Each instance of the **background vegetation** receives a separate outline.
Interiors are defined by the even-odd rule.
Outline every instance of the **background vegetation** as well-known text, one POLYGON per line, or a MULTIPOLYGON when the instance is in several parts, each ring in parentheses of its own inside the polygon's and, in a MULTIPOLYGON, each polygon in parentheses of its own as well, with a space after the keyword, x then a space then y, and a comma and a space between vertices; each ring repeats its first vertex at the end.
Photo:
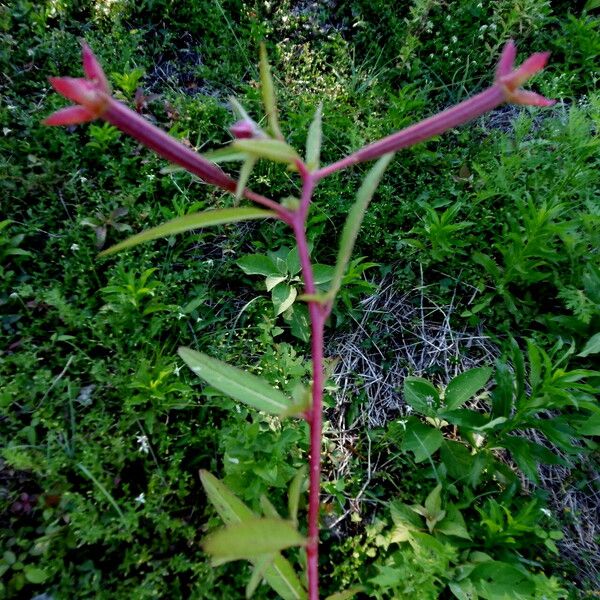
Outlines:
MULTIPOLYGON (((256 509, 264 492, 281 511, 293 473, 306 461, 307 435, 304 423, 282 422, 234 405, 210 388, 204 390, 176 357, 177 346, 188 345, 249 367, 289 390, 309 369, 300 307, 277 316, 262 277, 244 274, 243 256, 289 250, 290 236, 279 224, 233 226, 157 242, 106 260, 96 259, 97 250, 134 232, 203 207, 227 205, 231 199, 179 172, 163 172, 164 163, 105 123, 68 129, 44 128, 39 121, 63 103, 49 88, 47 75, 80 73, 78 37, 85 37, 101 60, 119 96, 169 132, 202 151, 229 141, 227 96, 235 95, 258 116, 257 47, 266 39, 277 80, 285 135, 300 149, 319 100, 324 102, 324 163, 459 100, 489 84, 500 46, 514 36, 522 52, 552 49, 551 65, 535 84, 544 95, 560 100, 552 110, 503 108, 467 127, 398 155, 387 172, 367 216, 347 286, 328 330, 334 341, 363 324, 360 353, 377 356, 384 371, 402 351, 387 321, 363 319, 366 295, 381 294, 381 280, 409 305, 453 306, 446 330, 486 333, 490 382, 472 391, 461 415, 431 413, 431 401, 469 359, 469 349, 442 364, 403 361, 404 374, 423 377, 439 387, 410 390, 398 378, 390 407, 373 420, 373 399, 364 390, 364 372, 336 377, 336 344, 331 344, 322 566, 324 586, 330 593, 360 583, 373 598, 517 598, 591 597, 598 588, 597 497, 598 373, 594 371, 600 321, 598 95, 599 22, 597 4, 539 0, 292 1, 18 0, 0 4, 0 159, 3 172, 0 221, 0 549, 0 597, 103 598, 241 598, 249 571, 238 563, 212 570, 199 544, 205 532, 220 522, 201 491, 198 470, 215 472, 248 504, 256 509), (345 429, 352 429, 351 445, 342 443, 345 429), (480 570, 465 580, 465 564, 480 570)), ((317 195, 309 232, 318 262, 333 265, 340 227, 365 170, 358 168, 326 180, 317 195)), ((296 183, 284 170, 258 165, 251 186, 279 197, 294 194, 296 183)), ((418 310, 404 326, 407 337, 418 328, 418 310)), ((260 586, 255 597, 273 597, 267 586, 260 586)))

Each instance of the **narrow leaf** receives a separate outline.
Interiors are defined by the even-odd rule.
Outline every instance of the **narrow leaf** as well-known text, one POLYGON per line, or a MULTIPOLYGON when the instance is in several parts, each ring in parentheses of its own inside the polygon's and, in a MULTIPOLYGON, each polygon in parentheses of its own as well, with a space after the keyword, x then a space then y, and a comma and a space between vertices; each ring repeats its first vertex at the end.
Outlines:
POLYGON ((297 521, 298 509, 303 486, 306 478, 306 466, 302 466, 296 473, 290 485, 288 495, 288 505, 289 517, 292 522, 297 525, 297 521))
POLYGON ((256 157, 249 156, 244 162, 241 167, 237 183, 236 189, 235 196, 238 200, 241 199, 248 180, 256 162, 256 157))
MULTIPOLYGON (((255 514, 220 481, 208 472, 203 470, 200 474, 202 484, 210 501, 225 524, 239 523, 244 520, 256 518, 255 514)), ((283 600, 305 600, 306 593, 290 563, 278 552, 274 557, 272 563, 265 571, 264 578, 283 600)), ((257 561, 261 560, 260 556, 257 561)))
POLYGON ((268 60, 265 44, 261 42, 260 49, 260 63, 259 67, 260 73, 261 91, 268 122, 272 135, 278 139, 283 140, 283 136, 279 127, 276 102, 276 98, 271 73, 271 69, 268 60))
POLYGON ((245 592, 247 600, 251 598, 259 584, 261 580, 264 576, 265 572, 273 560, 273 555, 268 554, 257 559, 250 579, 247 584, 245 592))
POLYGON ((339 291, 344 276, 367 208, 381 179, 386 168, 393 157, 393 152, 383 156, 377 161, 367 175, 357 194, 356 200, 349 213, 344 225, 333 278, 328 295, 329 299, 333 300, 339 291))
POLYGON ((276 554, 272 565, 266 570, 264 578, 275 591, 284 600, 305 600, 307 595, 296 573, 288 560, 278 553, 276 554))
POLYGON ((280 391, 270 386, 264 379, 201 353, 185 347, 180 347, 178 353, 187 365, 200 377, 212 386, 231 398, 268 413, 277 415, 286 411, 292 402, 280 391))
POLYGON ((209 500, 223 521, 227 525, 242 522, 240 521, 256 518, 253 512, 240 500, 219 480, 207 471, 201 469, 200 476, 202 484, 209 500))
POLYGON ((215 163, 232 162, 240 162, 244 161, 248 158, 248 154, 237 149, 230 145, 223 148, 206 153, 201 156, 215 163))
POLYGON ((212 210, 199 213, 194 213, 173 219, 163 224, 135 235, 120 243, 115 245, 100 253, 100 256, 106 256, 151 240, 170 236, 179 233, 206 227, 248 220, 270 218, 275 216, 274 212, 252 207, 241 207, 212 210))
POLYGON ((260 497, 260 503, 262 511, 264 516, 268 518, 281 519, 281 517, 278 513, 277 510, 271 502, 266 495, 262 494, 260 497))
POLYGON ((306 165, 310 172, 319 169, 320 157, 320 151, 322 140, 322 110, 323 106, 321 101, 318 106, 313 119, 309 128, 306 143, 306 165))
POLYGON ((453 410, 458 408, 475 395, 474 394, 486 385, 492 373, 492 369, 488 367, 480 367, 471 369, 460 374, 450 381, 446 389, 445 396, 445 403, 448 410, 453 410))
POLYGON ((252 118, 249 115, 245 109, 241 104, 235 97, 231 96, 229 100, 232 110, 236 116, 237 120, 244 121, 249 121, 253 122, 252 118))
POLYGON ((226 527, 212 533, 204 540, 203 547, 206 552, 221 562, 244 559, 251 560, 256 560, 264 554, 274 553, 293 546, 303 546, 306 542, 305 538, 300 534, 290 522, 279 519, 265 518, 253 518, 226 527))
POLYGON ((299 157, 295 150, 289 145, 283 141, 271 139, 238 139, 233 142, 231 147, 239 152, 251 155, 257 158, 263 158, 282 163, 294 163, 299 157))

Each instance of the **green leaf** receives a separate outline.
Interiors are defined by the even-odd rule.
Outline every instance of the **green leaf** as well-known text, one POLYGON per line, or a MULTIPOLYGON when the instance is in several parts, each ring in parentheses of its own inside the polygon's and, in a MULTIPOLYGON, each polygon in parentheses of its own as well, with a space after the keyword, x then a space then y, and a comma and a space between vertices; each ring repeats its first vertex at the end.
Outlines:
POLYGON ((578 433, 581 435, 592 436, 600 436, 600 413, 595 413, 585 421, 576 428, 578 433))
POLYGON ((259 557, 256 562, 250 579, 247 584, 245 592, 247 600, 251 598, 260 582, 263 578, 267 569, 273 560, 273 554, 268 554, 261 557, 259 557))
POLYGON ((288 278, 285 276, 279 275, 276 275, 272 276, 267 276, 265 282, 267 292, 268 291, 272 291, 272 289, 280 283, 284 282, 288 278))
POLYGON ((280 139, 284 139, 279 127, 276 102, 276 98, 272 79, 270 66, 268 60, 265 44, 261 42, 260 49, 260 62, 259 66, 261 87, 261 91, 266 114, 269 125, 272 135, 280 139))
POLYGON ((49 575, 46 571, 40 568, 34 567, 26 564, 23 571, 26 579, 31 583, 36 584, 40 584, 44 582, 48 579, 49 575))
POLYGON ((451 411, 445 411, 438 413, 438 417, 447 421, 459 427, 463 427, 467 429, 479 429, 489 423, 489 416, 477 412, 469 409, 458 409, 451 411))
POLYGON ((204 540, 203 545, 204 550, 220 563, 242 559, 257 560, 265 554, 274 553, 290 547, 305 545, 306 541, 290 522, 279 519, 265 518, 252 518, 226 527, 212 533, 204 540))
POLYGON ((289 519, 297 526, 297 518, 300 499, 304 483, 306 479, 307 468, 304 464, 296 473, 290 484, 288 495, 288 505, 289 519))
POLYGON ((201 353, 185 347, 180 347, 178 353, 184 361, 196 374, 222 393, 238 401, 270 414, 280 415, 289 409, 291 402, 282 392, 270 386, 264 379, 201 353))
POLYGON ((266 495, 262 494, 260 497, 260 503, 262 511, 264 516, 270 518, 281 519, 281 517, 278 513, 277 510, 271 502, 266 495))
POLYGON ((430 517, 434 517, 438 515, 441 511, 441 497, 442 485, 438 484, 430 493, 427 497, 425 501, 425 508, 427 513, 430 517))
POLYGON ((467 478, 471 470, 474 459, 467 447, 463 444, 459 442, 450 440, 444 440, 440 450, 441 459, 448 471, 448 474, 455 479, 462 480, 467 478))
POLYGON ((443 437, 440 431, 415 420, 408 422, 404 439, 401 446, 402 450, 412 452, 415 458, 415 462, 419 463, 431 457, 440 447, 443 441, 443 437))
POLYGON ((320 157, 320 151, 322 140, 322 113, 323 105, 321 101, 318 106, 313 119, 309 128, 306 143, 306 165, 309 171, 313 171, 319 169, 320 157))
POLYGON ((541 463, 546 464, 567 464, 564 460, 543 446, 534 442, 520 437, 512 436, 506 436, 501 439, 499 444, 511 452, 512 457, 525 476, 529 478, 534 483, 538 483, 539 479, 537 469, 537 465, 541 463))
POLYGON ((327 283, 331 281, 334 275, 334 268, 328 265, 320 264, 313 264, 313 273, 314 281, 315 285, 321 285, 327 283))
POLYGON ((296 303, 292 307, 291 315, 286 319, 290 327, 291 333, 296 337, 304 342, 308 342, 310 338, 310 324, 309 313, 307 307, 296 303))
POLYGON ((484 562, 478 565, 469 575, 469 579, 472 581, 477 592, 481 597, 487 600, 504 600, 517 597, 530 598, 534 597, 535 590, 535 586, 528 574, 513 566, 503 562, 493 560, 484 562))
POLYGON ((233 149, 253 156, 257 158, 262 158, 277 162, 294 164, 295 160, 300 158, 295 150, 285 142, 280 140, 266 139, 236 139, 231 145, 233 149))
POLYGON ((436 414, 435 407, 439 405, 440 398, 437 389, 428 381, 422 378, 412 377, 405 377, 403 390, 404 394, 404 400, 417 412, 424 415, 432 417, 436 414))
POLYGON ((245 255, 237 261, 237 265, 248 275, 262 275, 267 277, 276 276, 280 274, 272 258, 268 256, 260 254, 253 254, 249 255, 245 255))
POLYGON ((595 354, 600 353, 600 332, 594 335, 589 339, 581 353, 578 354, 579 357, 586 357, 591 354, 595 354))
POLYGON ((488 367, 481 367, 472 369, 462 373, 451 380, 446 389, 445 394, 445 404, 448 410, 452 410, 456 409, 463 405, 466 401, 473 397, 475 393, 486 385, 492 373, 492 369, 488 367))
POLYGON ((600 8, 600 0, 588 0, 585 5, 584 8, 585 11, 591 11, 600 8))
POLYGON ((393 152, 383 156, 377 161, 367 175, 357 194, 356 200, 351 209, 345 222, 341 237, 334 274, 328 294, 330 300, 334 299, 340 288, 347 269, 364 215, 387 166, 393 157, 393 152))
POLYGON ((238 200, 242 198, 248 180, 257 160, 256 157, 249 156, 244 162, 241 167, 236 187, 235 196, 238 200))
POLYGON ((264 578, 275 591, 284 600, 305 600, 307 595, 291 564, 280 554, 276 554, 272 565, 266 570, 264 578))
POLYGON ((280 283, 273 288, 271 293, 272 297, 272 302, 275 309, 275 315, 278 316, 287 310, 294 302, 297 296, 297 289, 294 287, 284 283, 280 283))
POLYGON ((472 539, 468 532, 463 516, 455 505, 449 504, 446 508, 446 515, 436 526, 435 530, 440 533, 457 537, 464 539, 472 539))
POLYGON ((148 241, 188 231, 206 227, 248 220, 270 218, 275 216, 274 212, 252 207, 241 207, 237 208, 217 209, 198 213, 194 213, 173 219, 159 226, 149 229, 131 237, 126 240, 103 251, 98 255, 106 256, 148 241))
POLYGON ((408 541, 413 533, 422 528, 422 523, 420 519, 410 507, 397 501, 390 502, 390 511, 394 526, 391 533, 390 541, 397 543, 408 541))
POLYGON ((240 500, 219 480, 207 471, 201 469, 200 474, 201 481, 209 500, 223 521, 227 525, 241 522, 241 521, 255 518, 255 514, 240 500))
MULTIPOLYGON (((203 154, 202 156, 208 160, 216 164, 226 162, 242 162, 248 159, 248 154, 235 148, 231 144, 229 146, 203 154)), ((181 167, 179 170, 183 170, 181 167)))
MULTIPOLYGON (((201 471, 200 475, 203 486, 210 501, 225 524, 233 524, 246 520, 256 518, 255 514, 220 481, 207 471, 201 471)), ((306 599, 306 594, 295 572, 289 562, 280 554, 275 554, 272 563, 265 571, 264 578, 275 591, 285 600, 302 600, 306 599)), ((257 563, 262 559, 258 558, 257 563)))

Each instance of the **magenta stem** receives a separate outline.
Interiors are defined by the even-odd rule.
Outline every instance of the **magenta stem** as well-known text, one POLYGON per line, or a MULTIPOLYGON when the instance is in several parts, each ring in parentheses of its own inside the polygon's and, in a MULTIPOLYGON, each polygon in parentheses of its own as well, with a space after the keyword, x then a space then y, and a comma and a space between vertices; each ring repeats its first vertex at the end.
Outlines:
MULTIPOLYGON (((309 600, 318 600, 319 594, 318 566, 319 524, 321 465, 322 407, 324 381, 324 326, 329 310, 322 304, 316 301, 309 301, 308 305, 311 325, 312 377, 312 404, 306 416, 310 429, 309 503, 308 510, 308 525, 307 564, 309 600)), ((300 206, 294 217, 292 225, 298 247, 298 251, 307 295, 317 293, 306 235, 306 221, 313 191, 316 184, 316 178, 301 165, 299 170, 303 180, 303 185, 300 206)))
MULTIPOLYGON (((215 164, 207 160, 121 103, 111 98, 101 117, 125 133, 131 136, 169 161, 179 165, 208 183, 234 193, 237 185, 235 180, 230 177, 215 164)), ((291 216, 289 211, 277 203, 245 188, 244 196, 254 202, 275 211, 284 222, 291 224, 291 216)))
POLYGON ((317 171, 312 175, 317 179, 321 179, 335 172, 355 164, 375 159, 387 154, 416 144, 476 118, 500 105, 506 101, 505 93, 499 85, 494 85, 486 90, 444 111, 368 145, 348 156, 317 171))

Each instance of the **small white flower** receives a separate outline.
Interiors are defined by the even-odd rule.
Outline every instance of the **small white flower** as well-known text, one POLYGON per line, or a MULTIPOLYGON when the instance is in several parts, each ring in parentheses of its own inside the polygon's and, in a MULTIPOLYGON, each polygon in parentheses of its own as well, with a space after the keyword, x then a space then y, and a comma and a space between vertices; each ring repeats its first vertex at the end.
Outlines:
POLYGON ((135 437, 138 445, 138 450, 139 452, 144 454, 148 454, 150 449, 148 439, 146 435, 139 435, 135 437))
POLYGON ((145 495, 142 491, 135 499, 135 503, 136 502, 140 504, 145 504, 146 500, 145 499, 145 495))
POLYGON ((179 377, 182 366, 178 366, 174 367, 173 373, 178 377, 179 377))
POLYGON ((431 406, 433 404, 434 400, 433 396, 429 395, 425 397, 425 402, 426 402, 428 406, 431 406))
POLYGON ((494 23, 493 22, 490 26, 490 28, 493 32, 494 31, 497 29, 497 25, 494 23))
POLYGON ((228 461, 234 464, 239 464, 239 459, 234 457, 228 457, 228 461))
POLYGON ((155 178, 155 174, 151 174, 153 173, 149 174, 148 173, 148 177, 147 175, 148 180, 153 181, 155 178))
POLYGON ((412 406, 408 405, 407 405, 405 409, 406 413, 408 414, 412 413, 413 409, 412 406))
POLYGON ((541 511, 542 513, 548 517, 551 517, 552 515, 551 511, 550 510, 546 508, 542 508, 541 511))
POLYGON ((398 420, 397 423, 402 426, 404 431, 406 431, 406 426, 407 420, 398 420))
POLYGON ((78 251, 80 248, 80 246, 78 244, 74 243, 70 246, 70 250, 74 252, 78 251))
POLYGON ((457 36, 452 36, 451 40, 452 42, 453 43, 457 43, 458 39, 457 36))
POLYGON ((184 313, 180 312, 178 312, 177 317, 178 320, 182 320, 181 319, 186 317, 186 315, 184 313))
POLYGON ((5 136, 12 132, 12 130, 10 128, 6 127, 4 127, 2 131, 5 136))

